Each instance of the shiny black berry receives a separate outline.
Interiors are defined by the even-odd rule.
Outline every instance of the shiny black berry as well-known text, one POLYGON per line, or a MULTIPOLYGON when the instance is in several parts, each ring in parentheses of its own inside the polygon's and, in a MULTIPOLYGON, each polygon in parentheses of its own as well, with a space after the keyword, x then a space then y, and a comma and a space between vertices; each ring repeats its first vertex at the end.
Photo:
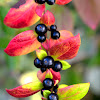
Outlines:
POLYGON ((45 0, 35 0, 36 3, 40 4, 44 4, 45 2, 45 0))
POLYGON ((34 65, 38 68, 41 68, 41 59, 40 61, 37 57, 34 61, 34 65))
POLYGON ((50 28, 51 31, 56 31, 57 27, 56 25, 51 25, 50 28))
POLYGON ((46 100, 58 100, 58 95, 56 93, 52 93, 48 95, 48 99, 46 100))
POLYGON ((41 72, 45 72, 46 70, 46 68, 41 68, 41 72))
POLYGON ((52 5, 55 3, 55 0, 46 0, 47 4, 52 5))
POLYGON ((59 39, 60 37, 60 33, 57 31, 51 31, 51 38, 54 39, 59 39))
POLYGON ((47 78, 43 81, 43 85, 45 89, 51 89, 54 85, 54 83, 52 79, 48 78, 47 78))
POLYGON ((44 35, 39 35, 37 38, 38 41, 42 43, 43 42, 46 40, 46 36, 44 35))
POLYGON ((47 31, 47 27, 43 24, 38 24, 35 28, 36 33, 39 35, 44 35, 47 31))
POLYGON ((62 67, 62 63, 58 61, 55 61, 54 63, 54 67, 52 69, 57 72, 60 71, 61 71, 62 67))
POLYGON ((43 67, 46 68, 52 68, 54 65, 54 59, 50 56, 45 56, 47 57, 43 58, 42 62, 41 62, 43 67))
POLYGON ((57 86, 54 86, 53 90, 56 94, 57 92, 58 85, 56 85, 57 86))

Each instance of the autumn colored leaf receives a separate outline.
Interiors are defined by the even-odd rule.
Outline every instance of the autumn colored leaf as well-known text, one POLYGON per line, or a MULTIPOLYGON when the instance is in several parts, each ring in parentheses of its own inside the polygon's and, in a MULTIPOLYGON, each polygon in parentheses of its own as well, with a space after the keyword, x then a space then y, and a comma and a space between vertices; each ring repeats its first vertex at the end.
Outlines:
POLYGON ((81 18, 84 22, 86 24, 92 29, 95 30, 100 22, 100 7, 99 3, 100 5, 100 0, 73 0, 75 6, 77 11, 79 14, 81 18))
POLYGON ((56 0, 56 4, 60 5, 64 5, 67 4, 73 0, 56 0))
POLYGON ((40 81, 43 82, 44 78, 45 80, 46 71, 42 73, 40 69, 37 73, 37 76, 40 81))
POLYGON ((11 8, 4 19, 4 24, 12 28, 22 28, 30 26, 36 23, 40 18, 36 13, 36 11, 35 10, 38 5, 38 4, 33 1, 35 0, 21 0, 11 8))
POLYGON ((45 9, 45 5, 43 3, 42 5, 38 5, 35 10, 37 15, 40 17, 42 17, 43 13, 45 9))
POLYGON ((44 48, 48 50, 49 55, 53 56, 55 59, 66 60, 67 59, 71 59, 77 55, 81 42, 80 38, 80 34, 78 34, 78 35, 70 37, 69 35, 70 38, 68 38, 65 40, 66 39, 62 40, 62 38, 60 42, 60 40, 56 41, 52 42, 54 43, 50 42, 49 43, 49 39, 48 42, 44 42, 46 43, 42 44, 44 48))
POLYGON ((78 100, 83 98, 87 93, 89 89, 90 85, 90 83, 80 83, 82 84, 78 84, 69 86, 63 88, 59 88, 58 86, 58 90, 57 93, 59 97, 59 100, 78 100))
POLYGON ((74 58, 77 54, 81 43, 80 34, 75 35, 77 36, 67 39, 69 40, 64 43, 69 43, 68 49, 64 47, 63 50, 65 48, 67 51, 57 58, 61 60, 70 59, 74 58))
POLYGON ((18 56, 27 54, 35 50, 41 46, 41 45, 37 40, 36 36, 35 36, 33 31, 31 30, 27 30, 29 31, 25 31, 19 34, 12 39, 4 51, 9 55, 12 56, 18 56))
MULTIPOLYGON (((61 36, 60 35, 60 39, 64 40, 65 40, 71 37, 74 37, 72 33, 69 31, 65 30, 61 30, 59 31, 61 36)), ((60 40, 60 41, 61 41, 62 40, 60 40)))
POLYGON ((53 76, 53 80, 58 80, 59 83, 61 79, 61 77, 60 72, 56 72, 51 69, 50 70, 53 76))
POLYGON ((54 24, 55 22, 55 18, 53 14, 49 11, 47 9, 47 12, 42 16, 40 20, 41 22, 42 23, 48 26, 50 26, 54 24))
POLYGON ((27 97, 32 95, 40 91, 43 87, 42 83, 38 81, 34 82, 33 82, 20 86, 19 86, 13 89, 6 89, 7 92, 12 96, 19 98, 27 97))
POLYGON ((45 57, 47 56, 47 55, 46 51, 45 51, 41 49, 37 49, 36 52, 37 57, 41 60, 45 57))
POLYGON ((56 40, 52 39, 53 38, 48 39, 43 43, 42 44, 43 47, 47 50, 59 43, 63 42, 62 41, 66 40, 71 37, 74 37, 72 33, 69 31, 65 30, 61 30, 59 31, 60 33, 60 38, 56 40))
POLYGON ((43 82, 44 79, 45 79, 45 77, 48 77, 48 73, 50 76, 49 78, 51 77, 52 78, 53 75, 53 81, 58 80, 59 83, 61 79, 61 76, 59 72, 55 72, 55 71, 53 71, 52 69, 49 70, 49 69, 46 71, 42 73, 41 70, 38 71, 37 76, 40 81, 43 82), (52 72, 52 75, 51 75, 52 72), (46 75, 47 75, 47 76, 46 75))

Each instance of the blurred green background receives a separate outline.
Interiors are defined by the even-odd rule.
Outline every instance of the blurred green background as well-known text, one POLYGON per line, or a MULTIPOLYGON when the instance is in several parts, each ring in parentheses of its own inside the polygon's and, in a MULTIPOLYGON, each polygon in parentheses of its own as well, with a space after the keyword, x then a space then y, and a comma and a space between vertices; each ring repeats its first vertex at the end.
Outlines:
MULTIPOLYGON (((98 24, 94 30, 88 22, 91 18, 91 21, 90 21, 93 25, 92 21, 92 16, 94 18, 91 13, 92 12, 88 12, 88 16, 87 17, 87 13, 83 13, 82 17, 80 11, 82 6, 80 5, 79 0, 72 1, 72 2, 67 5, 63 6, 53 5, 55 6, 48 6, 47 4, 46 8, 51 11, 55 15, 56 21, 56 25, 58 26, 58 30, 65 29, 70 31, 75 35, 79 33, 81 34, 81 39, 82 41, 80 49, 77 56, 73 59, 71 60, 67 60, 72 66, 71 68, 65 71, 61 71, 61 74, 62 78, 60 84, 64 83, 69 85, 74 84, 85 82, 90 82, 91 85, 90 90, 88 93, 82 100, 100 100, 100 27, 99 23, 100 21, 100 17, 99 15, 99 20, 95 19, 93 19, 94 22, 98 22, 98 24), (77 3, 79 3, 80 9, 77 8, 77 3), (83 19, 85 19, 88 18, 87 20, 87 24, 86 21, 83 19), (88 17, 90 14, 90 19, 88 17)), ((11 96, 6 93, 5 88, 10 89, 30 81, 34 80, 35 77, 36 79, 36 72, 39 70, 34 67, 33 62, 34 58, 36 57, 35 52, 33 52, 27 55, 16 57, 11 57, 6 54, 3 50, 5 49, 12 38, 19 33, 24 31, 26 30, 30 30, 30 29, 34 30, 34 28, 37 24, 37 23, 34 25, 30 27, 21 29, 13 29, 8 27, 4 25, 3 20, 9 10, 18 0, 17 1, 11 0, 0 0, 0 100, 41 100, 39 95, 41 95, 39 93, 33 96, 26 98, 22 98, 20 99, 11 97, 11 96)), ((86 7, 90 7, 90 9, 91 9, 90 5, 93 0, 88 0, 90 1, 83 6, 86 7)), ((92 6, 92 10, 96 8, 92 6)), ((93 15, 95 15, 97 17, 95 14, 97 12, 94 12, 93 15)))

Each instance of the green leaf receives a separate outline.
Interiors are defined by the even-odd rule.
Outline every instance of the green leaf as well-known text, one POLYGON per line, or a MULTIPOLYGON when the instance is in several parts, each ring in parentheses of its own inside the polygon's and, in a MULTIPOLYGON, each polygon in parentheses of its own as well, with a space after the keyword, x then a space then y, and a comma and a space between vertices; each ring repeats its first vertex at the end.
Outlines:
POLYGON ((47 55, 46 51, 39 49, 37 50, 36 51, 37 56, 41 61, 44 57, 48 56, 47 55))
POLYGON ((22 85, 22 88, 26 89, 30 89, 36 91, 43 88, 43 84, 38 80, 35 81, 28 84, 22 85))
POLYGON ((68 86, 69 85, 64 84, 60 84, 62 85, 59 85, 59 88, 64 88, 68 86))
POLYGON ((53 79, 53 76, 50 70, 47 70, 46 73, 45 78, 48 78, 53 79))
POLYGON ((44 90, 43 92, 43 96, 46 98, 48 98, 48 95, 52 92, 48 90, 44 90))
POLYGON ((57 93, 59 97, 59 100, 78 100, 83 98, 87 93, 89 89, 90 85, 90 83, 80 83, 82 84, 78 84, 69 86, 62 88, 58 88, 58 92, 57 93))
POLYGON ((65 70, 71 67, 71 65, 67 62, 63 60, 60 60, 60 61, 62 64, 62 70, 65 70))

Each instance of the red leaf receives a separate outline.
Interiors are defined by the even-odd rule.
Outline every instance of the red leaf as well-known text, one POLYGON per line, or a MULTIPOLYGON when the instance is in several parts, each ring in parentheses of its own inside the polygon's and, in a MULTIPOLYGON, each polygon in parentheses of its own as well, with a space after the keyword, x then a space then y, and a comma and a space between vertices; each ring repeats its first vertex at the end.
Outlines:
MULTIPOLYGON (((12 89, 6 89, 6 90, 10 95, 18 98, 30 96, 36 93, 37 92, 34 92, 30 89, 23 89, 20 85, 19 87, 12 89)), ((39 91, 38 89, 37 93, 39 91)))
POLYGON ((42 15, 45 9, 45 5, 43 3, 42 5, 38 5, 36 8, 36 10, 35 10, 38 16, 42 17, 42 15))
MULTIPOLYGON (((60 83, 61 77, 61 76, 59 72, 56 72, 51 69, 49 70, 48 68, 49 72, 50 70, 53 76, 53 81, 58 80, 60 83)), ((42 82, 44 81, 42 80, 44 80, 46 75, 46 71, 43 73, 39 70, 37 74, 38 79, 42 82)))
POLYGON ((73 0, 75 6, 80 16, 84 22, 86 24, 91 28, 92 28, 94 31, 100 22, 100 7, 99 3, 100 5, 100 0, 80 0, 82 1, 78 0, 73 0))
POLYGON ((40 20, 41 22, 42 23, 47 25, 48 26, 49 25, 50 26, 54 24, 55 22, 55 18, 53 14, 49 11, 47 9, 47 12, 42 16, 40 20))
POLYGON ((31 30, 27 30, 29 31, 25 31, 19 34, 12 39, 4 51, 9 55, 12 56, 18 56, 27 54, 35 50, 41 46, 41 45, 37 40, 36 36, 35 36, 33 31, 31 30))
MULTIPOLYGON (((38 4, 33 1, 35 0, 25 0, 27 1, 23 0, 25 1, 24 4, 20 5, 20 2, 19 4, 18 2, 19 5, 16 6, 18 7, 17 9, 15 4, 15 7, 10 9, 6 16, 4 20, 5 25, 6 25, 12 28, 22 28, 30 26, 36 23, 40 18, 36 13, 35 10, 38 4)), ((21 0, 19 1, 21 2, 21 0)))
POLYGON ((60 36, 60 39, 59 39, 60 41, 62 40, 65 40, 71 37, 73 37, 73 34, 70 31, 67 31, 67 30, 61 30, 59 31, 61 36, 60 36), (60 39, 62 39, 60 40, 60 39))
POLYGON ((6 89, 7 92, 12 96, 19 98, 27 97, 32 95, 38 92, 43 88, 42 83, 38 82, 34 82, 33 84, 32 82, 21 86, 19 86, 18 87, 11 89, 6 89))
POLYGON ((52 46, 53 47, 48 48, 48 51, 49 55, 50 55, 57 59, 63 60, 68 59, 70 59, 76 56, 79 49, 81 43, 80 38, 80 34, 78 34, 78 35, 67 39, 63 41, 59 42, 52 46))
POLYGON ((78 34, 78 35, 72 38, 68 41, 70 45, 69 49, 66 51, 67 52, 62 55, 58 57, 58 59, 63 60, 67 59, 71 59, 75 57, 77 55, 81 42, 80 38, 80 34, 78 34))
POLYGON ((73 35, 70 31, 64 30, 59 31, 60 33, 60 38, 58 40, 54 40, 50 38, 50 39, 47 40, 43 43, 42 44, 43 47, 47 50, 59 43, 64 42, 62 41, 69 39, 67 38, 73 37, 73 35))
POLYGON ((43 82, 44 78, 45 80, 46 71, 42 73, 40 69, 37 73, 37 76, 40 81, 43 82))
POLYGON ((64 5, 67 4, 73 0, 56 0, 56 4, 60 5, 64 5))
POLYGON ((53 80, 59 80, 60 83, 61 77, 60 72, 56 72, 51 69, 50 70, 53 76, 53 80))

